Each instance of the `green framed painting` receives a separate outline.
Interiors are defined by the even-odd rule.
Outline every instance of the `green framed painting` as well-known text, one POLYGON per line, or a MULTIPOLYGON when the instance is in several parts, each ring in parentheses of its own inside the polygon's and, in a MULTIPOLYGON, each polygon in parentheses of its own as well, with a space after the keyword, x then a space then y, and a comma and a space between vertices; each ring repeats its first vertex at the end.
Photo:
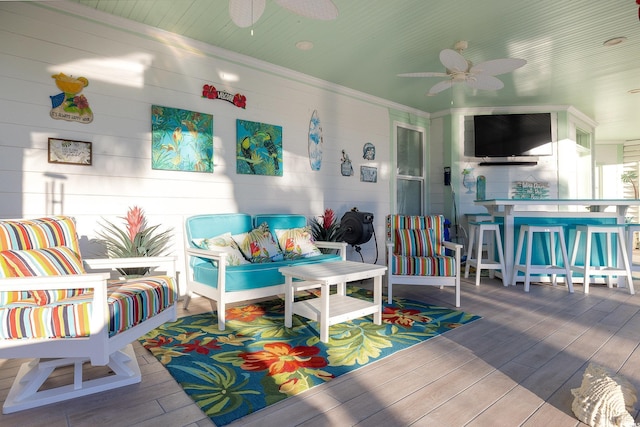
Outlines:
POLYGON ((168 107, 152 105, 152 169, 198 172, 213 172, 213 115, 168 107))
POLYGON ((282 148, 282 127, 279 126, 237 119, 237 141, 236 148, 237 168, 236 170, 238 174, 246 174, 276 176, 282 176, 283 172, 282 159, 283 159, 282 148))

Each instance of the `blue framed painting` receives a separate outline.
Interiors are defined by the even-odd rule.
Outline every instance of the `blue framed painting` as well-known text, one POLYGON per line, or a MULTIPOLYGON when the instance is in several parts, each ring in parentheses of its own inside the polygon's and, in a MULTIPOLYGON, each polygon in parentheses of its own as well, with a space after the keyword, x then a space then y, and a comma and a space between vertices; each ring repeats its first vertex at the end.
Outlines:
POLYGON ((238 174, 245 174, 275 176, 283 176, 282 131, 282 127, 279 126, 237 119, 237 137, 236 150, 237 166, 236 170, 238 174))
POLYGON ((152 105, 152 169, 200 172, 213 172, 213 115, 174 108, 152 105))

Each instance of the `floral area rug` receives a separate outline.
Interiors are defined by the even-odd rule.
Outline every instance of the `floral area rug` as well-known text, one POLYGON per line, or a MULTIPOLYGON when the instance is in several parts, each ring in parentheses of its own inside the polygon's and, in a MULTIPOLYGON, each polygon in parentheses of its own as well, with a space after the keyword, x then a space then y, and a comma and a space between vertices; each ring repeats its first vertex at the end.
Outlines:
MULTIPOLYGON (((383 305, 383 325, 374 325, 372 315, 330 327, 330 339, 327 344, 320 342, 317 323, 295 315, 292 328, 284 328, 284 300, 276 299, 231 308, 227 310, 227 325, 225 331, 218 330, 216 314, 211 312, 184 317, 164 325, 141 338, 140 342, 154 355, 217 426, 223 426, 239 418, 399 351, 480 318, 471 314, 405 299, 396 298, 393 305, 383 305)), ((348 294, 353 297, 372 299, 371 291, 348 286, 348 294)))

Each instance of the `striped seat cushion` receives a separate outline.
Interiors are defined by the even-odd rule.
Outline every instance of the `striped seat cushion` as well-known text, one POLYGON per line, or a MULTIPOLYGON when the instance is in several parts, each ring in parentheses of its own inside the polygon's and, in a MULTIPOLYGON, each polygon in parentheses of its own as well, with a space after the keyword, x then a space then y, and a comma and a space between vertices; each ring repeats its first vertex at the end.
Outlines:
POLYGON ((411 256, 405 256, 392 254, 391 262, 392 274, 397 275, 430 276, 456 276, 456 266, 454 257, 446 256, 423 257, 411 256))
MULTIPOLYGON (((0 339, 41 338, 64 338, 88 336, 91 311, 91 292, 62 299, 46 305, 38 305, 34 298, 14 302, 0 308, 0 339)), ((138 324, 170 307, 177 299, 177 288, 173 278, 166 276, 152 276, 126 282, 116 282, 108 286, 108 301, 110 317, 109 336, 113 336, 138 324)))

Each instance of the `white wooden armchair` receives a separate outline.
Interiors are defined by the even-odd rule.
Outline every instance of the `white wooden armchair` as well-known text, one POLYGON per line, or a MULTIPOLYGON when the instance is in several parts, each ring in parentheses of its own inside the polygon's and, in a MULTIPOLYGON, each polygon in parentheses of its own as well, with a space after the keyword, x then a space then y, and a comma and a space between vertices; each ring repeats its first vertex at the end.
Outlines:
POLYGON ((417 216, 390 215, 386 216, 387 256, 388 270, 387 274, 388 292, 388 302, 392 303, 392 290, 394 285, 426 285, 443 287, 447 286, 455 288, 455 306, 460 307, 460 264, 462 245, 449 242, 444 240, 444 225, 445 219, 443 215, 417 216), (447 249, 451 251, 450 255, 446 254, 447 249))
POLYGON ((69 216, 29 220, 0 220, 0 339, 0 359, 23 358, 33 359, 21 366, 3 406, 5 414, 132 384, 141 381, 141 375, 131 342, 166 322, 176 319, 177 288, 175 282, 175 257, 158 257, 115 259, 81 259, 74 221, 69 216), (163 273, 130 280, 109 280, 111 274, 103 271, 117 267, 150 267, 163 273), (57 367, 73 365, 73 384, 39 391, 40 387, 57 367), (82 380, 82 365, 87 362, 96 365, 107 365, 114 373, 101 378, 82 380), (101 270, 104 272, 86 273, 91 270, 101 270))

